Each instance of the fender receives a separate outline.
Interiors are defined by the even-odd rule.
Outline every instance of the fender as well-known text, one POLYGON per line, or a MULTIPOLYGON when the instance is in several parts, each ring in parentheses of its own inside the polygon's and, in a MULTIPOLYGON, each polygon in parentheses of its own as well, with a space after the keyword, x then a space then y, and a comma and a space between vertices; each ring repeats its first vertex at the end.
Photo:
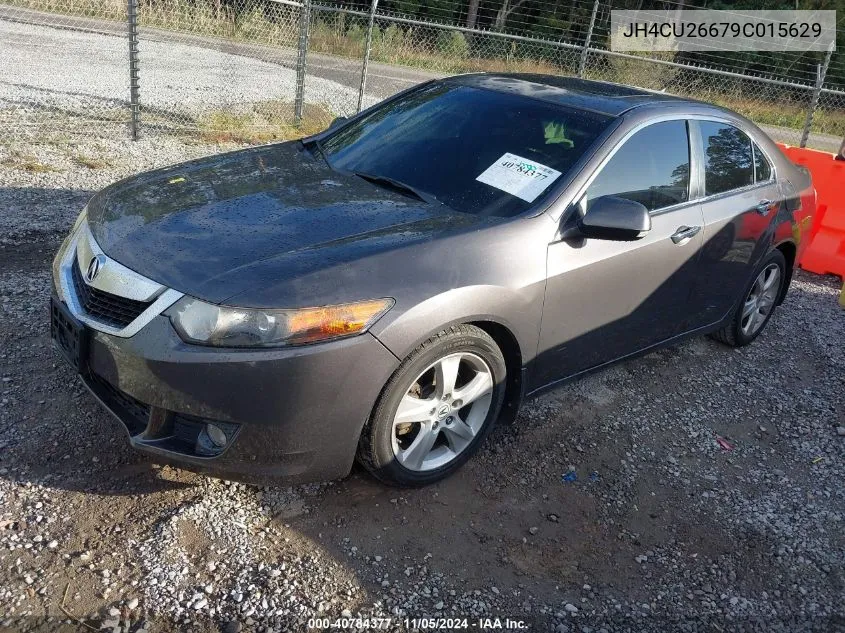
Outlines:
POLYGON ((517 341, 524 366, 529 364, 536 355, 542 311, 545 281, 539 281, 519 289, 488 285, 478 285, 452 289, 430 298, 402 312, 393 310, 380 321, 371 329, 371 333, 390 351, 401 360, 428 338, 449 326, 461 323, 485 321, 495 323, 508 329, 517 341), (438 323, 433 330, 432 323, 438 323))

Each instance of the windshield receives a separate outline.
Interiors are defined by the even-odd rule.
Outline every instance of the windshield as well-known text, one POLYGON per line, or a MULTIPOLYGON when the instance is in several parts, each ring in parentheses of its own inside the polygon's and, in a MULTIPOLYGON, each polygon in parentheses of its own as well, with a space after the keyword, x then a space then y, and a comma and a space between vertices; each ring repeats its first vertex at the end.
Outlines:
POLYGON ((610 117, 572 109, 519 95, 447 83, 439 83, 419 89, 380 107, 367 116, 346 126, 322 142, 322 149, 332 168, 392 180, 461 212, 494 216, 511 216, 521 213, 544 198, 559 180, 588 149, 610 121, 610 117))

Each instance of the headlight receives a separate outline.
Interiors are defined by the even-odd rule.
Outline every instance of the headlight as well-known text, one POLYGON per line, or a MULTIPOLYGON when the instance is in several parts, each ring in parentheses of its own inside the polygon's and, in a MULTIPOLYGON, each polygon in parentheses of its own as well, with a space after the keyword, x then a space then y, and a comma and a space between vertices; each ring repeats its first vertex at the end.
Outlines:
POLYGON ((329 340, 363 333, 385 313, 394 303, 392 299, 380 299, 325 307, 288 310, 265 310, 213 305, 185 295, 165 312, 182 339, 191 343, 227 347, 251 347, 297 345, 329 340))

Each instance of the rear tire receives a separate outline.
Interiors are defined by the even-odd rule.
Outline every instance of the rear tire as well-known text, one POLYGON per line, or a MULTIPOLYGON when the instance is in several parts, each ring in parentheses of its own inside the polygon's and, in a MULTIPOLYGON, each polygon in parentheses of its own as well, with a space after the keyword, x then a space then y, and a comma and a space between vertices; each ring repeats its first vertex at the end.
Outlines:
POLYGON ((492 428, 501 411, 506 389, 506 363, 501 351, 489 335, 476 326, 461 324, 444 330, 425 341, 406 358, 386 384, 369 420, 362 431, 357 453, 357 460, 382 482, 399 486, 423 486, 445 478, 462 466, 477 450, 492 428))
POLYGON ((728 325, 710 335, 715 340, 733 347, 741 347, 749 344, 756 339, 765 328, 775 310, 786 280, 786 261, 780 250, 775 249, 765 257, 756 270, 751 282, 744 290, 743 298, 738 304, 728 325))

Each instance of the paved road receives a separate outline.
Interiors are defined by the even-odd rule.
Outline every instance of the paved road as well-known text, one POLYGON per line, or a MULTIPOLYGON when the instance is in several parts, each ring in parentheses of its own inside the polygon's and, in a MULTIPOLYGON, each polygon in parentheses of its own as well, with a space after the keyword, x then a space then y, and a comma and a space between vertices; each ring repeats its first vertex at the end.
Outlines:
MULTIPOLYGON (((759 127, 767 133, 775 141, 794 146, 800 146, 801 131, 789 128, 784 128, 766 125, 759 125, 759 127)), ((843 139, 832 135, 816 133, 813 133, 809 136, 807 145, 808 147, 832 153, 837 153, 842 143, 843 139)))
MULTIPOLYGON (((229 55, 249 58, 291 69, 295 68, 296 51, 292 49, 232 41, 224 38, 194 35, 147 27, 140 29, 142 57, 145 42, 172 43, 208 49, 229 55)), ((113 21, 54 14, 0 4, 0 19, 25 23, 51 26, 66 29, 123 36, 126 30, 125 24, 113 21)), ((407 67, 370 62, 366 95, 371 99, 382 99, 413 85, 443 75, 407 67)), ((361 61, 310 52, 308 56, 309 82, 306 86, 306 100, 312 77, 338 83, 352 91, 359 90, 361 78, 361 61)), ((800 141, 800 130, 763 125, 762 129, 776 141, 797 146, 800 141)), ((807 143, 810 147, 836 153, 843 139, 832 135, 813 133, 807 143)), ((335 111, 342 114, 353 113, 358 99, 344 90, 344 97, 331 100, 335 111)), ((142 92, 145 80, 142 70, 142 92)))

